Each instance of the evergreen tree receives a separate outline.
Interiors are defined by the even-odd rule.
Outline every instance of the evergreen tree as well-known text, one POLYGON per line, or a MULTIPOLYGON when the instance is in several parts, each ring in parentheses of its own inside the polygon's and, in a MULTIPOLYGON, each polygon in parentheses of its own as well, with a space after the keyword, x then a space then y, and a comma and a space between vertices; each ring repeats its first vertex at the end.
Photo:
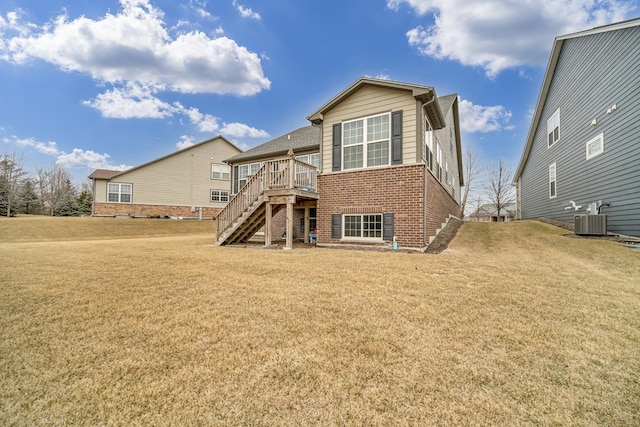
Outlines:
POLYGON ((22 167, 22 156, 18 156, 14 153, 0 156, 0 175, 2 178, 1 186, 2 198, 2 203, 5 216, 13 216, 12 212, 13 206, 13 200, 16 196, 21 185, 27 174, 22 167))
POLYGON ((62 187, 59 196, 57 197, 53 212, 53 215, 58 216, 75 216, 79 215, 79 210, 76 201, 76 190, 68 177, 62 187))
POLYGON ((86 216, 91 215, 92 211, 93 198, 90 192, 85 190, 80 193, 76 200, 76 204, 78 208, 79 215, 86 216))
POLYGON ((28 214, 42 214, 43 209, 36 191, 35 185, 32 179, 26 179, 18 193, 16 208, 19 213, 28 214))
POLYGON ((9 193, 7 180, 2 176, 0 176, 0 216, 7 216, 7 211, 9 204, 9 193))

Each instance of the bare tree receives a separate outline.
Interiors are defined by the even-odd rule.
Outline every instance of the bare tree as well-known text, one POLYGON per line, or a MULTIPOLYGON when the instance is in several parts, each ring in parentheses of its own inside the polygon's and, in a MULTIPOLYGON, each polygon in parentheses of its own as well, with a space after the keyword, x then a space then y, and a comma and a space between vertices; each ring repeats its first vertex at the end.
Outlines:
POLYGON ((488 199, 495 205, 498 218, 500 217, 501 210, 506 206, 515 202, 515 189, 512 183, 513 173, 504 162, 501 157, 498 164, 490 166, 487 170, 487 180, 485 184, 485 189, 488 199))
POLYGON ((467 148, 463 159, 464 167, 464 173, 465 187, 463 196, 461 204, 460 215, 461 218, 464 218, 465 212, 465 208, 467 204, 469 193, 473 183, 479 174, 479 168, 477 158, 477 154, 471 148, 467 148))
POLYGON ((37 168, 38 182, 38 187, 42 204, 47 212, 53 217, 56 208, 63 199, 69 196, 68 192, 75 192, 75 188, 69 184, 71 181, 71 176, 65 168, 55 164, 48 169, 37 168))
POLYGON ((27 178, 27 172, 22 168, 23 161, 22 156, 16 156, 15 152, 10 154, 5 154, 0 157, 0 183, 2 187, 3 193, 5 199, 3 204, 6 204, 6 216, 10 218, 11 214, 12 203, 19 191, 22 183, 27 178))
POLYGON ((473 212, 475 214, 476 222, 480 222, 480 212, 483 202, 482 197, 479 193, 476 197, 472 198, 472 203, 475 208, 473 212))

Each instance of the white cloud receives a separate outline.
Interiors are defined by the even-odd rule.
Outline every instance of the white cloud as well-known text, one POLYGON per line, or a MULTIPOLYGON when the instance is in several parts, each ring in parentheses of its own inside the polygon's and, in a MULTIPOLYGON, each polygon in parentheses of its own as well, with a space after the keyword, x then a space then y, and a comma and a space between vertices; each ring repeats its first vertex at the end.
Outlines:
POLYGON ((98 95, 94 100, 88 101, 83 101, 83 104, 99 110, 104 117, 121 119, 136 118, 163 118, 172 116, 178 109, 178 108, 167 103, 154 96, 156 89, 130 83, 122 88, 115 88, 98 95))
POLYGON ((262 138, 270 136, 266 131, 257 129, 241 123, 225 123, 222 129, 221 128, 221 133, 229 137, 244 138, 244 137, 257 138, 262 138))
POLYGON ((195 11, 201 18, 213 19, 213 17, 211 13, 206 10, 207 2, 208 1, 190 0, 189 3, 189 7, 195 11))
POLYGON ((364 76, 369 77, 382 80, 391 80, 391 78, 389 74, 385 73, 381 73, 375 76, 367 75, 364 76))
POLYGON ((78 148, 74 148, 71 153, 66 153, 58 148, 57 143, 52 141, 43 142, 33 138, 20 138, 12 134, 10 137, 5 137, 1 140, 7 144, 12 143, 24 147, 32 147, 39 153, 56 157, 55 163, 70 168, 78 168, 85 167, 95 169, 125 170, 131 167, 123 164, 119 165, 112 165, 109 161, 110 156, 105 153, 101 154, 90 150, 83 150, 78 148))
POLYGON ((12 134, 11 138, 4 138, 5 143, 12 142, 17 145, 25 147, 31 147, 35 148, 37 152, 48 155, 53 155, 55 156, 61 153, 57 146, 56 142, 50 141, 47 142, 39 141, 34 138, 19 138, 13 135, 12 134))
POLYGON ((192 31, 172 38, 167 31, 162 11, 152 6, 149 0, 120 0, 121 10, 116 14, 107 13, 103 18, 95 20, 83 16, 73 19, 63 14, 41 27, 21 23, 19 16, 9 15, 0 22, 0 58, 15 64, 22 64, 34 58, 40 59, 56 65, 66 71, 75 71, 90 75, 97 80, 114 84, 129 82, 145 85, 156 85, 175 92, 230 94, 245 96, 255 94, 270 87, 270 81, 264 76, 259 56, 226 37, 210 38, 200 31, 192 31), (14 33, 14 37, 5 37, 6 32, 14 33))
POLYGON ((236 8, 242 17, 245 18, 257 20, 261 20, 261 17, 259 13, 253 12, 251 8, 247 8, 240 4, 238 4, 236 0, 233 0, 233 4, 236 8))
POLYGON ((179 115, 186 116, 199 132, 212 134, 221 132, 228 136, 241 138, 245 137, 258 138, 270 136, 266 131, 257 129, 242 123, 224 123, 222 130, 219 124, 219 118, 210 114, 204 113, 193 107, 187 108, 178 102, 172 105, 161 100, 154 95, 159 90, 155 87, 136 85, 131 83, 123 88, 116 88, 99 95, 93 100, 83 102, 83 104, 99 110, 104 117, 123 119, 134 118, 164 118, 179 115))
POLYGON ((201 113, 198 109, 193 107, 189 108, 184 108, 181 104, 177 103, 178 111, 184 115, 188 117, 192 124, 194 124, 200 132, 216 133, 219 129, 218 118, 213 115, 201 113))
POLYGON ((179 139, 181 140, 176 143, 176 147, 181 150, 196 144, 193 138, 186 135, 182 135, 179 139))
POLYGON ((209 114, 204 114, 201 120, 196 124, 200 132, 207 133, 213 133, 219 130, 218 120, 216 117, 209 114))
POLYGON ((469 101, 460 99, 459 106, 460 125, 462 130, 466 132, 480 132, 484 133, 512 129, 513 127, 508 124, 511 117, 512 113, 500 105, 490 106, 484 106, 476 105, 469 101))
POLYGON ((535 1, 489 0, 480 2, 464 0, 387 0, 387 7, 397 10, 402 4, 407 4, 419 17, 433 12, 433 23, 411 29, 406 33, 409 44, 416 46, 422 54, 436 58, 457 61, 464 65, 483 68, 487 76, 494 77, 505 69, 523 66, 545 66, 554 37, 625 19, 633 9, 629 4, 618 0, 547 0, 535 1))
POLYGON ((83 168, 98 169, 121 170, 125 170, 131 167, 123 164, 119 165, 112 165, 109 161, 110 156, 105 153, 101 154, 90 150, 85 150, 74 148, 70 154, 60 154, 56 160, 56 164, 69 168, 83 168))

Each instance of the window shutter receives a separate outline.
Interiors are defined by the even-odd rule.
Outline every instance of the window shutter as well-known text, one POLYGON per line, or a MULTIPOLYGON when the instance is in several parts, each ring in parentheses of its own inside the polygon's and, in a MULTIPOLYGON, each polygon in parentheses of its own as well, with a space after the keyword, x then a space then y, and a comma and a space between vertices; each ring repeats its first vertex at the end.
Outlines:
POLYGON ((341 220, 342 216, 339 214, 332 214, 331 221, 331 238, 334 239, 339 239, 342 237, 341 220))
POLYGON ((391 164, 402 164, 402 121, 402 110, 392 112, 392 118, 391 141, 391 149, 392 155, 391 160, 391 164))
POLYGON ((341 134, 342 124, 333 124, 332 147, 332 171, 341 171, 341 134))
POLYGON ((383 216, 383 240, 393 240, 394 232, 394 213, 384 213, 383 216))
POLYGON ((238 166, 234 166, 234 170, 233 189, 233 193, 236 194, 237 194, 239 190, 238 186, 239 182, 238 173, 238 166))

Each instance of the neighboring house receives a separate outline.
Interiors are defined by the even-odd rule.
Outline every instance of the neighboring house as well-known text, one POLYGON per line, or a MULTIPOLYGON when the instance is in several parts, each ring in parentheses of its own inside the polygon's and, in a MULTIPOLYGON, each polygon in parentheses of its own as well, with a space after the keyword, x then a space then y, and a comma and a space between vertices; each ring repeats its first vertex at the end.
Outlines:
POLYGON ((242 151, 223 137, 219 136, 125 171, 96 170, 89 177, 93 182, 94 203, 92 212, 93 216, 107 216, 124 215, 140 217, 189 217, 212 218, 226 205, 230 198, 231 188, 231 170, 224 160, 242 151))
POLYGON ((620 234, 640 236, 640 51, 640 19, 634 19, 556 38, 521 160, 514 176, 514 183, 517 187, 519 218, 543 217, 573 223, 575 214, 587 214, 587 208, 602 205, 601 213, 608 215, 608 230, 620 234))
POLYGON ((285 216, 288 248, 295 233, 294 226, 300 220, 302 234, 307 241, 307 230, 317 229, 317 244, 390 245, 395 239, 401 247, 424 250, 438 229, 460 210, 460 187, 463 183, 457 95, 437 97, 433 87, 362 77, 306 118, 313 124, 255 148, 255 156, 249 151, 228 160, 233 167, 233 180, 242 183, 246 178, 247 186, 240 188, 229 206, 219 215, 217 245, 244 241, 264 225, 266 245, 281 232, 273 226, 274 211, 287 207, 285 216), (315 144, 302 143, 299 132, 307 132, 318 140, 315 144), (312 177, 305 165, 319 162, 319 170, 312 177), (275 171, 290 177, 285 184, 273 179, 275 171), (285 157, 290 147, 294 157, 289 160, 270 160, 285 157), (310 157, 302 163, 294 158, 298 155, 310 157), (292 191, 284 191, 283 185, 292 191))
POLYGON ((517 208, 515 203, 501 207, 499 215, 495 204, 483 204, 464 219, 470 222, 504 222, 516 219, 517 208))

